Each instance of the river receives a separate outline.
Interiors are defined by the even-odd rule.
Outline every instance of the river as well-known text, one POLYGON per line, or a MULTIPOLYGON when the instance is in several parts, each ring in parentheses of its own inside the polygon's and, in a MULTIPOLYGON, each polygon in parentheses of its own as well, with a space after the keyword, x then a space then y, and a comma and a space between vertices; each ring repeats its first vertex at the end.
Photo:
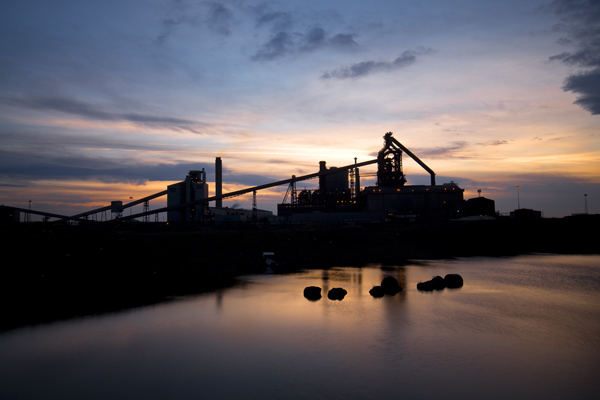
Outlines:
POLYGON ((136 309, 11 330, 0 334, 0 399, 334 399, 378 399, 385 398, 430 399, 436 397, 468 399, 596 399, 600 388, 600 255, 533 255, 502 258, 470 258, 416 262, 402 266, 367 265, 361 268, 340 266, 324 270, 309 270, 286 274, 244 276, 233 287, 136 309), (416 283, 450 273, 460 273, 465 283, 462 288, 428 292, 417 291, 416 283), (406 290, 393 296, 374 298, 368 292, 386 276, 394 276, 406 290), (303 297, 303 288, 312 285, 324 288, 325 297, 312 302, 303 297), (341 302, 327 299, 328 288, 343 287, 349 292, 341 302))

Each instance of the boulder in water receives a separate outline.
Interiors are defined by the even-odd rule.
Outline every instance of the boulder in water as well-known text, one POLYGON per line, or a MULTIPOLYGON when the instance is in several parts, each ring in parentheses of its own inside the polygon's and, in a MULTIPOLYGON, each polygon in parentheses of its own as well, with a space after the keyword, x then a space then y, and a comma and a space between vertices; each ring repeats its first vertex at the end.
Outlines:
POLYGON ((417 284, 417 289, 419 290, 426 291, 441 290, 445 288, 445 283, 444 279, 440 276, 437 276, 428 281, 420 283, 417 284))
POLYGON ((386 294, 390 295, 394 295, 397 293, 402 291, 403 289, 395 278, 388 276, 389 277, 385 277, 382 281, 381 286, 386 294))
POLYGON ((304 297, 310 300, 317 300, 321 299, 322 295, 321 294, 321 288, 319 287, 313 286, 309 286, 304 289, 304 297))
POLYGON ((448 288, 459 288, 463 286, 463 278, 458 274, 447 274, 444 278, 445 286, 448 288))
POLYGON ((345 289, 341 288, 332 288, 328 293, 328 298, 331 300, 342 300, 348 292, 345 289))
POLYGON ((374 297, 379 298, 384 296, 385 292, 384 288, 383 288, 380 286, 375 286, 368 292, 374 297))

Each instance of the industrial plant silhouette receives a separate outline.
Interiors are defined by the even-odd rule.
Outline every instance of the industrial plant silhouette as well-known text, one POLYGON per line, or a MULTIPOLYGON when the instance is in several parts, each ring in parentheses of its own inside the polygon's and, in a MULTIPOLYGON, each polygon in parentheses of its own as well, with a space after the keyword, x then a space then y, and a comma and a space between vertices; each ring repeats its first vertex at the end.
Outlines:
POLYGON ((168 186, 166 190, 126 204, 120 201, 113 201, 111 205, 70 216, 66 216, 14 207, 3 207, 3 220, 19 221, 21 213, 42 215, 45 219, 56 218, 60 221, 85 221, 95 214, 111 212, 111 221, 123 221, 141 218, 144 222, 157 221, 159 213, 166 213, 168 222, 178 224, 197 224, 208 222, 275 221, 271 211, 259 210, 256 203, 256 193, 261 190, 284 185, 289 185, 284 200, 277 208, 278 220, 296 222, 346 221, 365 222, 376 222, 393 219, 403 220, 441 221, 473 215, 495 215, 495 201, 481 197, 465 201, 463 197, 464 190, 453 182, 437 185, 435 172, 388 132, 384 136, 384 144, 376 159, 352 164, 340 167, 327 167, 326 161, 321 161, 317 172, 222 194, 222 161, 220 157, 216 158, 215 167, 216 183, 215 196, 210 196, 205 170, 191 170, 184 180, 168 186), (407 180, 403 170, 402 158, 404 152, 430 174, 431 185, 406 185, 407 180), (253 194, 253 210, 234 209, 222 206, 223 199, 231 198, 249 193, 253 194), (376 185, 360 188, 360 167, 377 164, 376 185), (296 182, 318 178, 319 184, 316 190, 297 190, 296 182), (167 195, 167 207, 149 210, 149 201, 167 195), (125 215, 123 210, 141 204, 145 205, 142 213, 125 215), (214 201, 214 208, 208 205, 214 201))

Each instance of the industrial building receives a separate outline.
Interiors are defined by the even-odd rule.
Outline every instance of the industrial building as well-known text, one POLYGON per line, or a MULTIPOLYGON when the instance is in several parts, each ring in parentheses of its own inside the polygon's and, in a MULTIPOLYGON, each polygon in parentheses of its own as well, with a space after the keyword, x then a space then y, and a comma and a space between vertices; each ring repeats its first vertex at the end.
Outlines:
POLYGON ((484 198, 472 199, 466 202, 463 197, 464 190, 453 182, 437 185, 435 173, 422 161, 388 132, 384 136, 384 144, 376 159, 360 162, 340 167, 327 167, 326 161, 320 161, 318 172, 226 193, 222 193, 222 159, 217 157, 215 163, 215 196, 210 196, 205 170, 191 170, 183 181, 168 186, 167 190, 124 204, 117 200, 110 205, 72 216, 65 216, 13 207, 3 215, 3 220, 13 219, 17 212, 42 215, 46 218, 57 218, 61 221, 85 222, 91 216, 111 211, 113 221, 124 221, 138 218, 149 223, 151 214, 157 223, 159 213, 167 213, 167 222, 177 224, 195 224, 208 222, 223 223, 233 222, 264 221, 275 223, 279 220, 285 222, 333 221, 366 222, 408 219, 412 220, 435 221, 455 219, 472 215, 494 215, 494 201, 484 198), (256 202, 256 191, 288 184, 288 189, 282 203, 277 205, 278 214, 277 219, 268 211, 258 209, 256 202), (403 154, 407 155, 429 173, 431 178, 431 185, 408 185, 403 169, 403 154), (253 205, 251 210, 222 207, 223 199, 244 195, 253 193, 253 205), (359 168, 377 163, 376 182, 375 186, 360 187, 361 176, 359 168), (305 189, 298 191, 296 187, 297 182, 318 178, 318 188, 314 190, 305 189), (149 201, 167 194, 167 206, 150 211, 149 201), (126 215, 123 210, 143 203, 143 213, 126 215), (214 202, 214 207, 209 207, 210 202, 214 202))
POLYGON ((484 197, 475 197, 477 198, 470 199, 466 201, 466 210, 468 216, 496 216, 495 201, 484 197))
POLYGON ((427 220, 441 220, 459 218, 467 215, 463 196, 464 190, 453 182, 436 186, 434 172, 416 156, 393 137, 391 131, 384 136, 384 147, 380 150, 376 161, 378 166, 376 186, 360 187, 360 175, 358 165, 338 169, 334 167, 327 169, 325 161, 320 162, 319 188, 313 191, 305 190, 296 193, 295 188, 291 189, 290 203, 278 204, 278 216, 290 217, 294 220, 337 219, 364 220, 367 215, 370 220, 385 220, 403 218, 427 220), (431 185, 406 185, 407 179, 403 172, 402 159, 403 152, 407 154, 431 175, 431 185), (302 214, 314 214, 320 213, 319 217, 303 217, 302 214))
POLYGON ((194 170, 189 172, 184 181, 167 186, 167 207, 176 207, 182 204, 189 203, 195 203, 185 207, 177 208, 167 211, 167 218, 168 222, 185 223, 202 222, 204 217, 207 213, 205 209, 208 204, 197 201, 208 198, 209 194, 209 190, 204 169, 202 171, 194 170))
POLYGON ((253 220, 274 222, 272 212, 255 208, 249 209, 222 207, 222 184, 222 165, 221 158, 217 157, 215 165, 216 175, 216 186, 217 198, 215 207, 209 207, 208 202, 201 202, 209 197, 209 186, 206 180, 206 173, 204 169, 190 171, 184 181, 167 186, 167 222, 172 223, 190 224, 213 221, 217 224, 223 224, 249 222, 253 220))

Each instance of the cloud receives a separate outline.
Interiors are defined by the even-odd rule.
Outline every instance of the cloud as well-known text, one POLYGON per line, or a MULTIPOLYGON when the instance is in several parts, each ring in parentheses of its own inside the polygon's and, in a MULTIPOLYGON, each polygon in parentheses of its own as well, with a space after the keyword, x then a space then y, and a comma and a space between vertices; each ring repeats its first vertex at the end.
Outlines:
MULTIPOLYGON (((440 159, 444 158, 455 157, 455 152, 467 147, 468 143, 464 141, 454 141, 447 146, 443 146, 432 148, 423 148, 409 149, 414 154, 422 160, 427 159, 440 159)), ((378 152, 369 153, 369 157, 378 158, 378 152)), ((408 155, 403 156, 408 158, 408 155)))
POLYGON ((320 27, 315 27, 307 32, 304 38, 305 45, 301 49, 305 51, 310 51, 318 48, 324 45, 326 41, 326 37, 325 30, 320 27))
MULTIPOLYGON (((127 159, 78 154, 78 147, 107 149, 144 150, 164 150, 159 146, 143 145, 136 147, 123 143, 102 142, 94 143, 77 138, 55 137, 53 141, 46 141, 43 136, 26 134, 14 136, 2 134, 0 139, 11 144, 0 150, 0 186, 25 187, 36 181, 43 180, 67 181, 71 180, 94 181, 106 183, 123 183, 142 185, 149 181, 182 181, 190 170, 206 169, 208 181, 214 181, 214 163, 181 161, 152 163, 145 160, 127 159)), ((244 185, 248 187, 260 185, 285 179, 281 176, 248 174, 239 173, 224 167, 223 178, 225 183, 244 185)))
POLYGON ((156 129, 168 129, 174 131, 186 131, 198 134, 204 133, 197 129, 208 126, 208 124, 200 123, 196 121, 166 116, 162 116, 134 113, 110 112, 104 111, 96 106, 75 99, 55 96, 53 97, 20 97, 0 98, 0 103, 29 109, 45 111, 57 111, 81 117, 89 120, 112 121, 128 121, 143 126, 156 129))
POLYGON ((455 153, 464 148, 468 146, 467 142, 463 141, 454 141, 456 142, 451 142, 451 144, 447 146, 432 148, 434 149, 418 149, 412 153, 416 154, 420 159, 428 158, 429 159, 437 159, 455 157, 455 153))
POLYGON ((207 19, 207 23, 209 27, 214 31, 222 35, 228 36, 231 33, 230 28, 233 18, 233 12, 223 5, 219 3, 209 3, 209 9, 207 19))
POLYGON ((233 23, 233 12, 223 4, 215 2, 203 2, 196 4, 189 4, 184 1, 172 1, 166 13, 171 15, 162 20, 162 31, 157 37, 154 42, 158 45, 162 45, 170 36, 172 36, 181 25, 196 26, 204 25, 211 31, 220 35, 227 36, 231 35, 231 26, 233 23))
POLYGON ((288 33, 284 32, 279 32, 274 36, 266 43, 265 43, 257 53, 250 58, 254 61, 267 61, 282 57, 292 52, 295 46, 295 44, 288 33))
POLYGON ((358 35, 351 33, 332 32, 334 28, 313 21, 311 26, 300 29, 295 29, 295 25, 306 25, 304 16, 287 12, 270 10, 270 5, 266 3, 253 8, 256 15, 255 25, 256 29, 268 29, 270 33, 269 37, 249 59, 256 61, 268 61, 289 56, 308 53, 323 49, 347 50, 358 46, 354 38, 358 35))
POLYGON ((19 184, 40 180, 94 180, 106 183, 118 183, 143 184, 149 181, 178 181, 183 180, 189 171, 204 168, 214 170, 214 166, 207 163, 176 163, 172 164, 162 163, 153 164, 133 163, 123 160, 118 160, 107 158, 78 156, 80 155, 50 154, 31 149, 26 153, 0 150, 0 177, 11 184, 19 184))
POLYGON ((337 79, 360 78, 375 73, 395 71, 415 63, 418 55, 431 53, 432 49, 423 49, 421 50, 413 51, 411 50, 405 51, 398 57, 392 61, 364 61, 353 64, 349 66, 342 67, 324 72, 321 76, 322 79, 337 79))
POLYGON ((505 140, 493 140, 486 142, 478 143, 476 144, 483 146, 495 146, 507 144, 509 143, 505 140))
POLYGON ((600 114, 600 3, 596 0, 556 0, 551 4, 555 12, 561 19, 562 23, 554 28, 566 34, 558 40, 560 44, 571 45, 575 47, 574 52, 565 52, 548 58, 552 61, 559 61, 567 65, 580 67, 588 69, 567 77, 562 90, 570 91, 579 95, 574 103, 587 110, 594 115, 600 114))
POLYGON ((572 75, 566 78, 563 89, 566 91, 570 91, 581 94, 574 103, 587 110, 594 115, 600 114, 600 67, 591 71, 587 71, 572 75))
POLYGON ((336 47, 343 48, 349 48, 354 47, 358 45, 354 39, 356 36, 356 34, 346 34, 338 33, 329 39, 330 44, 336 47))
POLYGON ((268 61, 287 56, 302 53, 310 53, 322 49, 331 48, 337 50, 349 50, 359 45, 354 39, 357 34, 345 34, 339 33, 328 37, 325 29, 318 27, 314 27, 304 32, 292 32, 280 31, 271 36, 271 37, 250 59, 254 61, 268 61))

